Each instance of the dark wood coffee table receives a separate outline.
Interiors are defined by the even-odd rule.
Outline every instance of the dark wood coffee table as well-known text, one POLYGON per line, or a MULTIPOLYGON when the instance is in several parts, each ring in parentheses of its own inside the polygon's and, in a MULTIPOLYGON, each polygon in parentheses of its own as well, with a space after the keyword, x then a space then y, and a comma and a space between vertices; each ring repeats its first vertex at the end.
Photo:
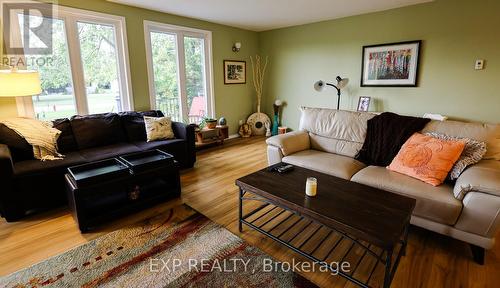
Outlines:
POLYGON ((410 218, 416 202, 414 199, 296 166, 292 172, 281 174, 264 169, 236 180, 236 185, 240 187, 239 198, 239 230, 242 231, 242 224, 246 225, 262 233, 330 271, 338 274, 363 287, 380 286, 382 281, 384 287, 389 287, 401 257, 405 252, 410 218), (316 197, 305 196, 306 177, 315 177, 319 183, 316 197), (346 272, 331 264, 348 261, 351 265, 350 271, 346 272), (244 211, 243 202, 250 206, 244 211))

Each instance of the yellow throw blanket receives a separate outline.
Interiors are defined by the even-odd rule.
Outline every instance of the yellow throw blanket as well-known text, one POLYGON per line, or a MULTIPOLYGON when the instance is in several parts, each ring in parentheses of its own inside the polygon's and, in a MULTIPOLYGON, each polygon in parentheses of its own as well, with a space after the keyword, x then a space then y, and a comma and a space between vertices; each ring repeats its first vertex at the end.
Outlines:
POLYGON ((42 121, 34 119, 17 117, 18 118, 8 118, 0 119, 0 123, 2 123, 9 128, 14 131, 22 137, 33 147, 34 157, 43 161, 48 160, 54 160, 63 159, 64 156, 57 152, 57 140, 61 133, 59 130, 52 127, 52 123, 47 121, 42 121))

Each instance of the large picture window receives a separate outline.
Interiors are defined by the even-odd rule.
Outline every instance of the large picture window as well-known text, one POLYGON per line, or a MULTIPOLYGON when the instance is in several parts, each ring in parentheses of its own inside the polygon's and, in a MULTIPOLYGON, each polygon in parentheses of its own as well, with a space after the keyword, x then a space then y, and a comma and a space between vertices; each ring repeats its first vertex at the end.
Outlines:
POLYGON ((200 30, 145 21, 146 44, 150 89, 151 107, 161 110, 167 115, 171 116, 173 120, 199 124, 203 117, 213 117, 213 100, 211 70, 211 32, 200 30))
MULTIPOLYGON (((82 115, 94 113, 115 112, 133 109, 129 72, 128 56, 125 35, 125 21, 123 17, 58 6, 52 19, 47 19, 52 27, 52 55, 25 55, 26 69, 37 70, 40 74, 43 93, 32 97, 32 101, 24 99, 20 102, 26 115, 40 119, 49 120, 78 114, 82 115), (40 61, 33 61, 28 58, 36 59, 41 56, 49 60, 40 65, 40 61)), ((19 14, 19 41, 23 40, 24 22, 24 15, 19 14)), ((42 16, 30 16, 30 24, 41 20, 36 18, 42 16)))

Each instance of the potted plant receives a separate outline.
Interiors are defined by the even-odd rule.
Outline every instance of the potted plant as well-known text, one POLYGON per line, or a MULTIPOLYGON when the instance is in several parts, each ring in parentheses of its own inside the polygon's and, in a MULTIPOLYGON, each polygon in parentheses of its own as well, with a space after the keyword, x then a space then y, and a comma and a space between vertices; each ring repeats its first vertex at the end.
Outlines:
POLYGON ((200 124, 199 125, 200 129, 202 129, 206 127, 208 129, 212 129, 216 128, 217 124, 217 120, 209 117, 203 117, 203 118, 200 124))

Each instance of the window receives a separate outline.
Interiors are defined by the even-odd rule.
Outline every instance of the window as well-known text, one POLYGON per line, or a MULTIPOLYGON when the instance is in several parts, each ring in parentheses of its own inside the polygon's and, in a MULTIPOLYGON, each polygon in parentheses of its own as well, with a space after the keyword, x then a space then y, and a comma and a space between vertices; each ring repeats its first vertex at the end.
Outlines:
POLYGON ((173 120, 194 123, 199 123, 203 117, 213 117, 213 94, 211 88, 211 32, 200 30, 145 21, 146 48, 150 87, 151 107, 161 110, 167 115, 171 116, 173 120))
MULTIPOLYGON (((52 55, 25 55, 25 61, 27 69, 39 71, 42 85, 42 94, 32 97, 32 103, 21 102, 27 115, 47 120, 71 116, 77 114, 83 115, 88 114, 110 112, 116 112, 133 109, 130 82, 126 40, 125 35, 125 20, 121 17, 57 6, 57 14, 51 19, 47 19, 52 27, 52 55)), ((20 36, 22 42, 24 30, 24 15, 18 13, 20 36)), ((32 23, 42 20, 40 16, 29 16, 32 23)))

